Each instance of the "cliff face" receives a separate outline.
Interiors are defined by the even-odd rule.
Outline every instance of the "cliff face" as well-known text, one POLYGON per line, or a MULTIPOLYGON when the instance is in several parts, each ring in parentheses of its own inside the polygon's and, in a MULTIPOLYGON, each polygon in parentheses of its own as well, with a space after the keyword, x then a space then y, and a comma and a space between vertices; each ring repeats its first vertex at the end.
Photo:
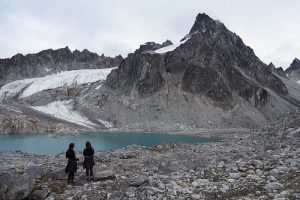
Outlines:
POLYGON ((36 54, 30 54, 26 55, 18 54, 11 58, 5 59, 0 59, 0 85, 6 82, 19 79, 35 77, 43 76, 49 74, 56 73, 61 71, 65 71, 81 69, 94 69, 114 67, 118 66, 123 58, 121 56, 117 56, 113 58, 104 56, 104 55, 99 56, 98 54, 90 52, 87 50, 80 51, 76 50, 72 52, 68 47, 60 49, 54 50, 50 49, 42 51, 36 54))
POLYGON ((292 63, 291 63, 289 68, 287 68, 285 72, 288 76, 290 78, 299 84, 300 84, 300 60, 296 58, 295 58, 292 63))
POLYGON ((292 73, 296 71, 300 71, 300 60, 296 58, 295 58, 291 64, 290 64, 289 68, 288 68, 284 71, 289 74, 290 73, 292 73))
POLYGON ((240 97, 247 101, 253 101, 255 106, 260 106, 265 104, 268 100, 268 91, 264 88, 269 88, 279 95, 287 95, 288 93, 286 86, 278 77, 272 74, 272 69, 259 60, 250 47, 246 46, 238 36, 230 31, 221 23, 212 19, 205 14, 199 14, 194 24, 189 33, 182 41, 187 40, 174 50, 160 54, 155 53, 141 54, 135 52, 122 61, 119 68, 112 72, 109 76, 107 82, 108 86, 117 90, 120 94, 131 95, 137 95, 140 97, 146 97, 170 87, 179 89, 184 92, 205 96, 218 104, 226 106, 230 106, 236 99, 240 97))

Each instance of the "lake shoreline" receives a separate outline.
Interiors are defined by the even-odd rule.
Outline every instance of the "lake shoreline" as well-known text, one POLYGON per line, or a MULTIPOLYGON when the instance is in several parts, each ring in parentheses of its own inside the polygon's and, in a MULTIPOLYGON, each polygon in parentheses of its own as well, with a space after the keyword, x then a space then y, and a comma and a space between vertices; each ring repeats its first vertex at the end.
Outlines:
POLYGON ((113 149, 123 148, 132 145, 139 145, 143 146, 148 147, 170 142, 177 143, 183 142, 184 143, 200 143, 219 142, 223 139, 219 136, 198 136, 186 134, 177 134, 155 133, 127 132, 104 132, 98 133, 92 132, 94 133, 90 133, 71 135, 59 136, 59 137, 47 134, 19 135, 12 135, 0 136, 0 151, 18 151, 37 154, 49 154, 53 155, 57 153, 65 151, 68 146, 71 142, 75 144, 75 150, 83 150, 86 141, 90 141, 94 147, 95 151, 101 151, 113 149))
POLYGON ((0 134, 0 136, 10 135, 19 136, 44 135, 42 134, 45 134, 50 135, 54 137, 61 137, 73 135, 79 135, 89 133, 95 133, 95 134, 99 133, 103 134, 117 132, 136 133, 157 134, 162 134, 181 135, 202 136, 202 137, 211 136, 222 136, 235 135, 241 133, 249 132, 250 131, 258 130, 260 129, 238 128, 203 128, 185 129, 163 130, 165 129, 159 130, 160 129, 148 130, 134 130, 118 128, 114 128, 112 129, 102 129, 90 131, 82 132, 67 133, 43 132, 22 133, 12 134, 7 133, 5 134, 0 134))
MULTIPOLYGON (((251 198, 272 198, 281 196, 292 199, 300 194, 298 182, 300 173, 300 152, 299 148, 300 136, 295 133, 298 129, 291 129, 284 133, 272 133, 268 131, 252 132, 242 135, 244 139, 226 140, 218 143, 196 144, 172 143, 158 145, 150 147, 145 147, 134 145, 122 148, 96 152, 95 157, 96 162, 95 171, 95 177, 90 181, 86 179, 82 167, 83 156, 78 151, 79 166, 74 185, 67 185, 64 169, 67 162, 64 153, 53 155, 39 155, 20 152, 0 152, 0 158, 5 164, 0 167, 2 174, 8 174, 12 178, 7 183, 13 182, 18 185, 27 185, 32 182, 32 190, 26 195, 31 196, 43 191, 49 199, 66 199, 75 195, 81 197, 96 198, 96 194, 101 199, 119 199, 116 197, 125 197, 125 199, 148 199, 153 196, 158 198, 165 197, 178 199, 180 197, 195 199, 199 194, 202 198, 225 199, 223 198, 238 199, 241 195, 251 198), (283 141, 279 140, 284 135, 295 135, 293 141, 288 137, 283 141), (277 183, 278 189, 272 190, 269 183, 277 183), (13 176, 17 172, 22 179, 13 176), (283 169, 289 174, 287 180, 283 169)), ((18 194, 18 187, 11 190, 18 194)))
POLYGON ((64 153, 53 155, 37 155, 18 152, 0 152, 0 159, 2 163, 0 167, 0 199, 16 199, 19 194, 19 199, 23 198, 42 197, 47 200, 58 199, 78 198, 97 199, 130 199, 134 200, 143 199, 240 199, 300 199, 300 112, 285 117, 262 129, 245 132, 229 133, 230 138, 217 143, 197 144, 171 143, 147 147, 133 145, 129 147, 96 152, 95 157, 96 164, 94 168, 95 176, 89 181, 85 176, 85 172, 82 166, 83 156, 79 155, 78 171, 75 176, 75 185, 67 185, 67 176, 64 170, 67 162, 64 153))

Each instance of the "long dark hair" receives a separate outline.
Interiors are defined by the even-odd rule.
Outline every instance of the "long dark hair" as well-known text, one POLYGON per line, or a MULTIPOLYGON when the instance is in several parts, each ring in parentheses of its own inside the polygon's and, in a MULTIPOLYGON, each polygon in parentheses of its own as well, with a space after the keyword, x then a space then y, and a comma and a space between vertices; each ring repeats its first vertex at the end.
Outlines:
POLYGON ((75 146, 74 143, 70 143, 69 145, 69 149, 73 150, 74 146, 75 146))
POLYGON ((86 145, 85 143, 86 149, 92 149, 91 143, 88 141, 86 141, 86 145))

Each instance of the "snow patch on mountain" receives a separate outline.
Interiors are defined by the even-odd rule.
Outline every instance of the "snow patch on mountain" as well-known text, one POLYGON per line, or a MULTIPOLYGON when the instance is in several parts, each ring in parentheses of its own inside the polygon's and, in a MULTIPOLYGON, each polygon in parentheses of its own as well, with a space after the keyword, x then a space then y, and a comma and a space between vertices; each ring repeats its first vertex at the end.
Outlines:
POLYGON ((28 97, 38 92, 46 90, 53 89, 65 86, 80 85, 92 83, 94 82, 106 80, 108 75, 114 68, 108 68, 104 69, 97 69, 79 70, 67 71, 56 74, 48 75, 44 77, 26 79, 14 81, 7 84, 3 86, 0 90, 0 102, 6 97, 13 97, 19 94, 21 98, 28 97))
POLYGON ((99 119, 97 120, 107 128, 113 128, 113 124, 111 124, 111 123, 104 120, 99 119))
POLYGON ((174 50, 182 44, 185 43, 189 38, 190 40, 190 37, 186 37, 185 39, 179 42, 175 43, 172 44, 162 48, 158 49, 154 51, 155 53, 162 54, 167 52, 172 51, 174 50))
POLYGON ((74 123, 82 126, 89 127, 89 128, 97 126, 96 124, 92 123, 89 119, 84 116, 82 116, 79 112, 75 111, 73 105, 73 101, 71 100, 67 100, 63 101, 56 101, 46 105, 42 106, 32 106, 31 108, 44 113, 49 114, 57 118, 74 123))

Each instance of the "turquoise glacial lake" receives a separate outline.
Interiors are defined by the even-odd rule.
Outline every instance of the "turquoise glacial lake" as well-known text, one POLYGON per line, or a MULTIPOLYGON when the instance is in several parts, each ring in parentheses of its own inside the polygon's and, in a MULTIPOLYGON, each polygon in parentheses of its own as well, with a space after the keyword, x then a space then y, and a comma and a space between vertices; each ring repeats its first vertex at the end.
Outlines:
POLYGON ((86 141, 90 141, 93 147, 96 151, 100 151, 112 149, 117 148, 122 148, 131 145, 140 145, 148 147, 160 144, 172 142, 195 143, 200 143, 219 142, 221 139, 217 137, 205 137, 182 135, 167 134, 149 133, 135 133, 113 132, 107 133, 92 133, 75 135, 54 137, 50 135, 46 134, 34 135, 6 135, 0 136, 0 152, 9 151, 17 151, 17 150, 28 153, 41 154, 55 154, 63 152, 67 150, 69 143, 73 142, 75 145, 75 151, 83 151, 84 147, 86 141))

